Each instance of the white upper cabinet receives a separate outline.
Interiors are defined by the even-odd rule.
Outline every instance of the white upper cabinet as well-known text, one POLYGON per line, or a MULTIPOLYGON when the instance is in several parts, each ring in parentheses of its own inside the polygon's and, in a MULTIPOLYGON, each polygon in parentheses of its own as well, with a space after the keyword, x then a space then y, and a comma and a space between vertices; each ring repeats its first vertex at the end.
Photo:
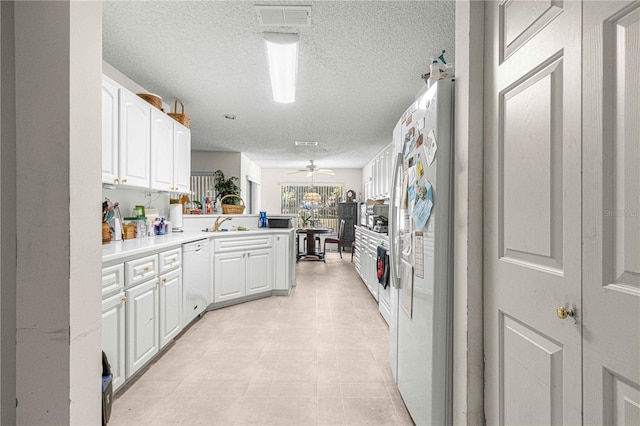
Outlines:
POLYGON ((148 188, 150 184, 150 105, 139 97, 125 90, 120 90, 119 135, 120 133, 119 156, 120 183, 124 185, 148 188))
POLYGON ((154 190, 186 193, 190 192, 191 158, 191 139, 190 130, 159 110, 107 77, 103 75, 102 92, 102 182, 106 184, 115 184, 154 190))
POLYGON ((392 152, 393 146, 389 145, 371 160, 371 178, 363 182, 365 193, 365 199, 386 199, 390 197, 391 181, 391 173, 393 157, 392 152))
POLYGON ((111 80, 103 76, 102 83, 102 183, 115 184, 118 177, 118 123, 119 87, 111 80))
POLYGON ((190 130, 184 126, 174 121, 173 126, 173 166, 174 186, 173 191, 186 193, 190 191, 191 163, 191 139, 190 130))
POLYGON ((174 190, 174 120, 156 108, 151 107, 151 189, 162 191, 169 191, 174 190))

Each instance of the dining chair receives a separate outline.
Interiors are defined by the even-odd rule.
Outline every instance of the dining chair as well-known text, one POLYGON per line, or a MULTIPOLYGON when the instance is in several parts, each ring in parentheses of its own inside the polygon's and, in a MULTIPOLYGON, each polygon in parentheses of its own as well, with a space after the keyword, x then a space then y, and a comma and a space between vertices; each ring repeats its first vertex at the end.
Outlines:
POLYGON ((323 252, 327 253, 326 252, 326 244, 329 243, 334 243, 338 245, 338 251, 340 255, 341 260, 342 258, 342 240, 344 229, 345 224, 345 220, 344 219, 340 221, 338 236, 338 238, 324 238, 323 252))

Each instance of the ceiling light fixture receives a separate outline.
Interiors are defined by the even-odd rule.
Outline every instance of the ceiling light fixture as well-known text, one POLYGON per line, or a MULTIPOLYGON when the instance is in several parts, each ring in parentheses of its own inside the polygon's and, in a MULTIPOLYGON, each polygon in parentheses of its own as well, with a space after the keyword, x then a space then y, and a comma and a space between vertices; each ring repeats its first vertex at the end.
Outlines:
POLYGON ((315 141, 295 141, 295 146, 317 146, 319 142, 315 141))
POLYGON ((274 101, 281 103, 290 103, 295 102, 295 93, 297 72, 299 36, 297 34, 279 33, 264 33, 264 38, 266 47, 269 69, 274 101))
POLYGON ((225 119, 232 120, 236 120, 236 115, 230 114, 225 114, 224 117, 225 119))

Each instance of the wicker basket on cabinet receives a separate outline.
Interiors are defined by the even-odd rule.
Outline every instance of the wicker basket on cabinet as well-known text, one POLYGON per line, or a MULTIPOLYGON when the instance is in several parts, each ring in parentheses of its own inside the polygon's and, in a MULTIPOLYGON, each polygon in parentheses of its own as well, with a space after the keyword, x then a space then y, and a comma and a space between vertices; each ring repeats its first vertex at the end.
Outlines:
POLYGON ((221 200, 223 214, 242 214, 245 209, 245 203, 243 199, 238 195, 232 194, 228 194, 221 198, 220 202, 221 200), (235 197, 239 198, 243 205, 223 204, 224 199, 229 197, 235 197))

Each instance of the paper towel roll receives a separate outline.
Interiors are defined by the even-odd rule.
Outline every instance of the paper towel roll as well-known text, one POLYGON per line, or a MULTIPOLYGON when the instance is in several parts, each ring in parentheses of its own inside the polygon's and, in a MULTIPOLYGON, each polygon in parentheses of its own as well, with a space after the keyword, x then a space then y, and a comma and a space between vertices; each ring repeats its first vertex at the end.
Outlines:
POLYGON ((170 204, 170 219, 172 223, 172 227, 174 230, 178 230, 182 229, 183 225, 183 217, 182 204, 170 204))

